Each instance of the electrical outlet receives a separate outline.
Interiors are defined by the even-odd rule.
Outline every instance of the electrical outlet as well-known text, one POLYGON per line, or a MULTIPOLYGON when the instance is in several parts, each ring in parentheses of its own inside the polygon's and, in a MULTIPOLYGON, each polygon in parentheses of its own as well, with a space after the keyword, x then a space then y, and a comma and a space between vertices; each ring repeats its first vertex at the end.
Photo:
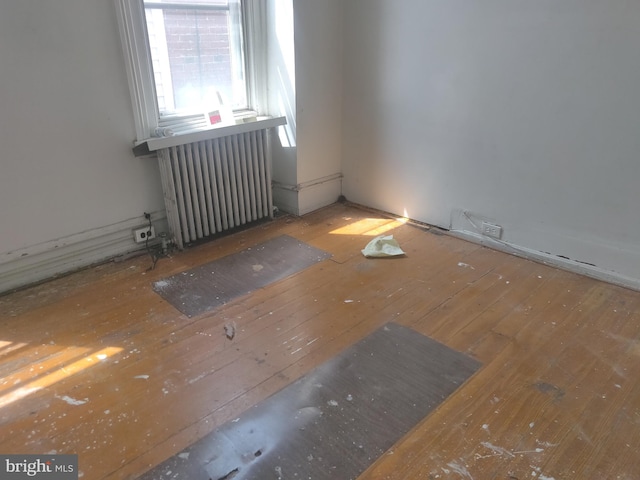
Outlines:
POLYGON ((155 233, 155 229, 152 225, 133 230, 134 238, 136 243, 142 243, 155 238, 156 237, 155 233))
POLYGON ((491 238, 500 239, 502 235, 502 227, 498 225, 486 222, 482 222, 482 234, 491 238))

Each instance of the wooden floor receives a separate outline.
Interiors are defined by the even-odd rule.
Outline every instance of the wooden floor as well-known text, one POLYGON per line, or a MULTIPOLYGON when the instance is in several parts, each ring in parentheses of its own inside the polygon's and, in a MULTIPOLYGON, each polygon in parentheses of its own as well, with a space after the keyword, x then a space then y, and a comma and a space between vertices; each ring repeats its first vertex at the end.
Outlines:
POLYGON ((0 453, 78 453, 82 479, 133 479, 325 361, 389 321, 399 322, 480 360, 484 367, 366 471, 359 480, 384 479, 640 479, 640 293, 534 263, 346 205, 335 205, 301 218, 288 217, 161 259, 152 272, 148 256, 104 265, 0 298, 0 453), (212 312, 188 319, 151 290, 152 282, 283 234, 287 234, 333 254, 332 258, 284 280, 240 298, 212 312), (359 252, 371 238, 379 233, 392 233, 407 253, 406 258, 367 260, 359 252), (236 322, 236 338, 226 339, 224 324, 236 322))

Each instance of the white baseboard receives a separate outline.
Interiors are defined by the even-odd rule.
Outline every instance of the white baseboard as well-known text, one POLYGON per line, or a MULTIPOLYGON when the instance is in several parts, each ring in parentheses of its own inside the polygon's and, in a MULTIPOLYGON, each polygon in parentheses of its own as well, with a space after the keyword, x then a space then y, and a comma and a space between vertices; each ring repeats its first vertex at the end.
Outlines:
POLYGON ((274 204, 284 211, 298 215, 303 215, 311 212, 336 202, 342 191, 342 173, 337 173, 328 176, 305 182, 294 185, 285 184, 275 181, 272 183, 274 195, 274 204))
MULTIPOLYGON (((0 253, 0 293, 9 291, 45 280, 94 264, 106 261, 116 257, 144 250, 144 244, 136 244, 133 238, 132 230, 145 225, 145 218, 137 217, 111 225, 79 233, 62 238, 8 252, 0 253)), ((166 212, 152 212, 152 220, 157 232, 167 231, 166 212)))
POLYGON ((477 233, 465 230, 449 230, 447 234, 500 251, 542 263, 586 276, 609 283, 635 290, 640 290, 640 279, 632 278, 618 273, 580 262, 515 245, 499 240, 495 240, 477 233))

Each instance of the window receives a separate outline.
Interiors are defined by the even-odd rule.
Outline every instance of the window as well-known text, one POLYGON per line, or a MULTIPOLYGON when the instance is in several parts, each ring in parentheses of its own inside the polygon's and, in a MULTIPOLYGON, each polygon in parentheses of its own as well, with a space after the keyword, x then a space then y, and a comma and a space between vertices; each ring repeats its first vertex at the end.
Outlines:
POLYGON ((261 45, 259 23, 263 17, 259 1, 237 0, 116 0, 118 15, 135 115, 137 140, 142 141, 154 135, 157 128, 169 128, 176 133, 207 127, 204 112, 216 107, 221 101, 226 108, 236 111, 260 110, 255 84, 261 73, 256 45, 261 45))
POLYGON ((219 101, 218 94, 224 99, 224 103, 236 108, 247 108, 244 67, 241 14, 238 0, 202 0, 197 4, 185 1, 168 3, 144 0, 146 22, 160 116, 202 110, 202 104, 214 104, 219 101))

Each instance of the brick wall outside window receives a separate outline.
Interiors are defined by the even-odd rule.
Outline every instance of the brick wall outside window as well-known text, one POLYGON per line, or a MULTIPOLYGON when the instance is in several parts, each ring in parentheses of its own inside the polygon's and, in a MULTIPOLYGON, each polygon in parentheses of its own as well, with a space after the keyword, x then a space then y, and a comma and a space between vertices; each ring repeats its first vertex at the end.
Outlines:
POLYGON ((229 44, 229 25, 227 12, 205 11, 164 10, 164 22, 174 95, 175 107, 179 109, 193 107, 192 102, 208 97, 214 98, 216 89, 220 91, 225 99, 232 99, 231 58, 229 44))

